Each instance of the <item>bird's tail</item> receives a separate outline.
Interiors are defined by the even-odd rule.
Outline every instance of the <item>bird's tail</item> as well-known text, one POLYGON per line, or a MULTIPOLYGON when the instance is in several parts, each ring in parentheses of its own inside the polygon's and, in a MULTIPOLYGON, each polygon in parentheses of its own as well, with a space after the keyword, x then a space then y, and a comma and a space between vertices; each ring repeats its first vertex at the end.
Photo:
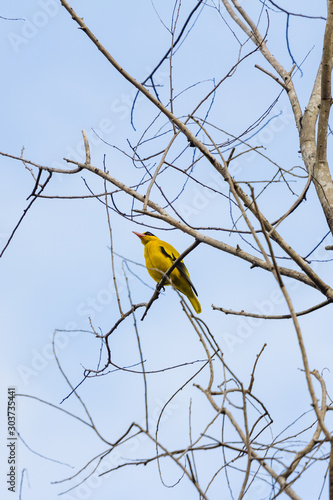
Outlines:
POLYGON ((194 309, 197 314, 201 313, 202 310, 201 307, 200 303, 195 295, 193 294, 192 296, 188 297, 190 301, 190 302, 194 309))

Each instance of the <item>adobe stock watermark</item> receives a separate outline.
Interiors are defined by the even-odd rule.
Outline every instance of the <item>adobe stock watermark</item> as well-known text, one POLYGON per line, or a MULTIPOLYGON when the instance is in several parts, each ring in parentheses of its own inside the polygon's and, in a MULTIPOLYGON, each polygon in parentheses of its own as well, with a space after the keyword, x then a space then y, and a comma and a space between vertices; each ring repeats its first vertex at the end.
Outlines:
MULTIPOLYGON (((260 326, 262 326, 265 320, 264 318, 259 318, 240 316, 236 316, 237 325, 234 332, 222 332, 222 338, 224 343, 227 347, 230 353, 234 353, 235 347, 242 344, 251 337, 260 326)), ((286 302, 280 288, 277 287, 271 291, 267 298, 259 301, 255 300, 249 312, 262 315, 273 315, 277 306, 286 302)), ((295 282, 295 288, 297 289, 300 284, 299 282, 295 282)))
MULTIPOLYGON (((265 479, 261 480, 257 477, 254 481, 246 496, 246 500, 255 500, 267 498, 270 498, 272 491, 272 486, 269 480, 265 479)), ((293 446, 291 446, 286 450, 280 449, 276 450, 273 448, 270 450, 274 460, 274 470, 278 476, 279 475, 282 474, 286 469, 283 464, 290 464, 292 460, 293 456, 291 451, 293 446)))
MULTIPOLYGON (((105 107, 108 113, 100 118, 95 126, 85 132, 90 146, 97 148, 104 145, 110 141, 110 139, 122 122, 129 120, 131 113, 134 100, 136 97, 136 107, 146 99, 140 92, 137 96, 137 91, 134 87, 129 93, 122 93, 116 97, 108 104, 105 107)), ((68 145, 65 149, 64 157, 77 162, 83 162, 85 158, 85 146, 81 137, 75 145, 68 145)), ((162 86, 169 74, 161 70, 159 70, 154 77, 155 85, 162 86)), ((64 169, 64 164, 58 161, 53 161, 50 166, 53 168, 64 169)), ((57 175, 58 182, 63 182, 63 175, 57 175)), ((152 67, 146 67, 146 73, 149 74, 152 72, 152 67)))
POLYGON ((60 3, 56 0, 39 0, 38 4, 40 8, 32 15, 30 19, 26 19, 20 23, 20 28, 19 32, 10 32, 7 34, 7 38, 14 52, 18 54, 22 47, 26 46, 31 40, 37 36, 41 29, 42 29, 48 24, 50 20, 56 16, 60 8, 60 3))
MULTIPOLYGON (((22 382, 26 386, 49 366, 49 364, 54 362, 54 356, 52 343, 53 337, 53 332, 49 332, 47 335, 48 340, 40 349, 34 348, 30 351, 31 356, 29 362, 24 364, 20 363, 16 368, 22 382)), ((116 292, 115 294, 113 279, 110 279, 107 284, 96 293, 89 296, 83 301, 78 302, 75 310, 76 318, 84 319, 88 326, 88 318, 94 319, 107 308, 111 308, 112 303, 116 304, 116 292)), ((63 329, 59 329, 54 337, 54 341, 56 352, 59 353, 68 347, 72 339, 80 335, 80 327, 77 319, 66 323, 63 329)), ((116 275, 119 293, 126 288, 126 284, 124 276, 118 268, 116 275)), ((136 280, 134 276, 128 275, 128 281, 136 280)))
MULTIPOLYGON (((69 492, 61 495, 62 500, 88 500, 98 488, 100 488, 105 480, 111 477, 112 473, 104 474, 112 469, 122 465, 131 460, 131 455, 139 450, 142 444, 149 442, 149 437, 143 433, 134 437, 115 449, 105 457, 96 471, 83 483, 69 492)), ((148 417, 150 429, 155 428, 159 418, 160 413, 166 403, 157 397, 150 406, 154 404, 154 408, 148 417)), ((175 403, 169 403, 166 407, 160 420, 160 424, 166 422, 180 407, 175 403)), ((144 418, 138 425, 145 429, 146 423, 144 418)))
MULTIPOLYGON (((208 208, 211 202, 220 195, 208 188, 212 188, 216 190, 225 191, 226 183, 221 175, 214 170, 210 169, 206 181, 207 187, 197 185, 191 189, 191 200, 184 202, 180 200, 174 204, 177 211, 186 221, 193 221, 195 217, 208 208)), ((285 130, 290 124, 294 122, 294 116, 287 106, 261 130, 251 140, 251 146, 254 148, 258 146, 266 146, 273 142, 277 135, 285 130)), ((230 164, 230 172, 233 176, 238 175, 243 171, 246 165, 255 161, 258 153, 251 151, 234 160, 230 164)), ((236 149, 238 154, 250 149, 244 143, 236 149)))
MULTIPOLYGON (((107 115, 99 119, 97 125, 86 131, 87 138, 90 146, 96 148, 101 146, 108 142, 121 122, 129 118, 136 91, 134 90, 130 93, 124 93, 112 100, 110 104, 105 107, 111 112, 107 115)), ((66 146, 64 156, 66 158, 78 162, 83 162, 85 158, 85 146, 81 137, 76 144, 66 146)), ((64 169, 63 163, 57 161, 53 161, 50 166, 54 168, 64 169)), ((136 102, 139 103, 145 98, 141 95, 139 95, 136 102)), ((62 182, 63 176, 57 176, 58 180, 62 182)))
MULTIPOLYGON (((236 316, 236 320, 237 324, 233 332, 222 332, 221 336, 225 346, 226 346, 230 353, 233 353, 237 347, 243 344, 254 335, 257 330, 263 325, 265 321, 271 321, 263 318, 257 318, 241 316, 236 316)), ((281 314, 280 312, 276 314, 277 307, 286 304, 284 297, 280 288, 277 286, 262 300, 253 300, 251 309, 247 312, 263 315, 272 315, 281 314)), ((311 257, 314 260, 323 260, 331 255, 323 248, 318 248, 311 257)), ((299 281, 295 280, 287 282, 287 290, 295 292, 297 290, 304 284, 299 281)), ((320 263, 318 262, 313 262, 312 268, 316 270, 320 263)), ((284 314, 288 314, 287 306, 286 309, 284 314)))

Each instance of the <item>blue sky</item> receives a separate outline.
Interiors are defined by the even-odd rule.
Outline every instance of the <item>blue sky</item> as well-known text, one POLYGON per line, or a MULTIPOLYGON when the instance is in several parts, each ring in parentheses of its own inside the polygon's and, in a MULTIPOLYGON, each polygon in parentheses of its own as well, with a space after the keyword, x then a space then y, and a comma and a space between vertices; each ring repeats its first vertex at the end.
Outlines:
MULTIPOLYGON (((95 327, 105 332, 118 316, 112 281, 107 222, 104 206, 95 199, 77 200, 42 200, 36 201, 0 261, 1 279, 2 328, 5 347, 1 363, 2 404, 5 408, 7 387, 14 384, 18 391, 58 404, 70 392, 51 353, 54 329, 67 330, 57 334, 61 364, 74 385, 82 379, 82 367, 96 367, 100 345, 92 334, 70 330, 89 330, 89 315, 95 327)), ((135 92, 91 44, 57 0, 3 1, 0 16, 16 20, 0 19, 2 38, 1 64, 4 69, 1 81, 1 151, 19 156, 23 146, 25 158, 45 165, 66 167, 63 158, 84 159, 81 129, 88 131, 93 164, 102 168, 104 154, 110 174, 131 185, 139 181, 143 171, 134 170, 131 160, 107 142, 123 150, 136 143, 155 112, 142 97, 137 103, 134 115, 135 130, 130 125, 130 113, 135 92)), ((256 356, 264 343, 268 344, 256 377, 258 395, 265 398, 276 421, 276 433, 310 406, 295 335, 291 323, 251 321, 211 311, 211 303, 231 309, 278 314, 286 312, 273 277, 202 244, 185 259, 203 306, 202 316, 217 336, 230 364, 240 378, 248 378, 256 356), (281 397, 289 413, 281 412, 281 397)), ((68 484, 53 485, 49 483, 66 478, 105 448, 86 426, 36 401, 20 397, 17 411, 18 427, 27 445, 46 459, 33 453, 20 441, 18 448, 19 471, 26 467, 22 499, 57 498, 68 484)), ((82 0, 70 3, 109 51, 138 81, 143 81, 168 49, 171 36, 160 21, 170 25, 172 3, 154 2, 161 21, 149 1, 114 2, 82 0)), ((186 116, 205 93, 232 68, 239 49, 230 30, 211 5, 205 8, 174 59, 174 86, 176 95, 196 82, 202 82, 176 99, 177 116, 186 116)), ((168 289, 153 306, 143 324, 139 322, 143 353, 150 370, 204 358, 204 352, 185 321, 176 293, 168 289)), ((280 87, 253 66, 264 61, 249 56, 216 96, 210 116, 229 136, 239 134, 264 113, 280 92, 280 87)), ((111 440, 123 432, 129 420, 143 420, 142 377, 117 373, 84 382, 79 392, 102 430, 111 440)), ((193 486, 184 479, 175 490, 162 487, 156 467, 124 469, 95 479, 67 495, 67 500, 91 498, 147 498, 147 483, 150 495, 161 499, 195 497, 193 486)), ((251 146, 263 145, 271 158, 286 168, 301 165, 296 131, 286 98, 283 94, 263 123, 265 127, 251 139, 251 146)), ((25 208, 34 184, 30 173, 18 162, 0 156, 0 244, 4 245, 25 208)), ((294 78, 303 109, 307 101, 321 52, 324 22, 290 17, 290 40, 293 57, 302 68, 294 78)), ((281 234, 303 255, 309 252, 328 231, 312 187, 302 208, 281 225, 281 234)), ((191 184, 176 203, 176 209, 194 224, 231 227, 229 204, 191 184)), ((200 400, 193 386, 187 386, 168 409, 162 435, 172 446, 188 437, 188 401, 191 397, 199 420, 193 424, 197 432, 211 409, 200 400)), ((312 365, 320 371, 331 365, 331 335, 329 310, 324 309, 300 320, 312 365)), ((195 371, 195 365, 149 377, 150 412, 153 420, 173 391, 195 371)), ((116 252, 143 265, 143 247, 131 231, 143 228, 110 212, 116 252)), ((104 192, 103 182, 88 173, 75 176, 54 176, 46 193, 65 196, 90 194, 83 179, 95 193, 104 192)), ((120 327, 111 338, 115 363, 126 366, 140 362, 132 321, 120 327)), ((293 64, 285 42, 286 15, 270 13, 269 47, 289 71, 293 64)), ((232 166, 233 175, 249 180, 274 172, 264 160, 253 154, 242 157, 232 166)), ((134 302, 148 301, 154 287, 144 268, 129 263, 131 271, 139 275, 143 283, 127 270, 134 302)), ((273 218, 289 207, 291 198, 279 185, 259 199, 267 215, 273 218)), ((289 288, 297 311, 322 300, 317 292, 298 285, 289 288)), ((280 4, 310 15, 325 15, 325 2, 285 1, 280 4)), ((119 464, 124 457, 143 456, 152 452, 147 439, 123 447, 113 464, 119 464)), ((157 233, 181 251, 192 243, 191 238, 179 231, 161 232, 157 233)), ((195 172, 200 180, 221 189, 221 180, 202 163, 195 172)), ((168 95, 168 64, 163 65, 155 77, 164 98, 168 95)), ((120 257, 115 260, 123 303, 129 306, 120 257)), ((64 409, 84 417, 82 409, 73 396, 61 404, 64 409)), ((329 282, 332 276, 332 263, 318 263, 318 273, 329 282)), ((167 465, 164 472, 167 484, 177 481, 180 472, 167 465)), ((328 238, 311 257, 321 261, 331 258, 323 247, 328 238)), ((222 240, 252 250, 245 242, 225 234, 222 240)), ((1 441, 1 475, 7 472, 5 444, 1 441)), ((182 2, 181 21, 196 3, 188 0, 182 2)), ((171 179, 165 178, 169 196, 178 190, 171 179)), ((297 490, 302 498, 309 485, 306 481, 297 490)), ((119 197, 121 206, 129 210, 130 201, 119 197)), ((253 500, 265 495, 259 484, 253 500)), ((200 459, 198 464, 205 475, 206 460, 200 459)), ((258 13, 259 1, 247 7, 258 13)), ((329 386, 333 375, 324 372, 329 386)), ((3 413, 0 428, 7 428, 3 413)), ((209 109, 205 104, 201 116, 209 109)))

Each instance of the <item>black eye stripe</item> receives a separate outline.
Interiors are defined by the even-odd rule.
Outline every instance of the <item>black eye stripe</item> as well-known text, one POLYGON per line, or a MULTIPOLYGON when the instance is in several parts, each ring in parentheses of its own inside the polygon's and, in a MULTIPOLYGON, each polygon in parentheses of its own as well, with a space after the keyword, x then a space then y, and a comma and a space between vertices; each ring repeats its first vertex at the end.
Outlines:
POLYGON ((144 236, 155 236, 150 232, 146 232, 142 234, 146 235, 144 236))

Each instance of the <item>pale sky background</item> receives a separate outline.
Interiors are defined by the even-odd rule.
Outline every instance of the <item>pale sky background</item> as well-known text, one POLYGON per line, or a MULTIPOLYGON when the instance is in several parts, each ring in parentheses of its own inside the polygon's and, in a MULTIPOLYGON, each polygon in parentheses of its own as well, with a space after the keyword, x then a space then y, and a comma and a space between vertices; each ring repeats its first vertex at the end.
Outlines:
MULTIPOLYGON (((65 168, 64 157, 83 159, 81 130, 86 129, 91 143, 92 163, 101 168, 104 154, 110 174, 131 185, 140 180, 143 170, 134 171, 131 160, 98 139, 91 130, 95 129, 104 140, 124 150, 128 140, 134 145, 155 114, 143 98, 138 100, 134 116, 137 132, 130 126, 130 112, 135 92, 102 56, 56 0, 2 0, 0 15, 14 20, 1 20, 1 122, 0 151, 19 156, 24 145, 24 156, 37 163, 65 168)), ((70 392, 50 351, 54 329, 89 329, 89 315, 95 327, 106 332, 118 317, 112 281, 106 213, 103 205, 94 199, 84 200, 36 200, 0 262, 1 284, 0 291, 2 339, 5 346, 1 355, 1 498, 20 498, 7 492, 5 481, 8 465, 5 439, 7 386, 15 386, 18 391, 58 404, 70 392)), ((277 288, 273 276, 202 244, 185 259, 203 309, 202 318, 209 325, 225 353, 227 362, 240 378, 248 381, 255 358, 265 342, 267 347, 256 372, 256 394, 263 399, 274 417, 274 430, 276 434, 310 407, 296 336, 290 322, 253 322, 211 310, 211 304, 232 309, 275 314, 287 313, 284 303, 275 303, 277 288)), ((196 491, 186 478, 176 488, 165 488, 160 481, 156 465, 125 468, 101 478, 94 476, 88 484, 59 497, 73 482, 50 484, 73 474, 93 456, 106 449, 86 426, 36 401, 17 397, 17 426, 27 446, 47 459, 33 453, 20 441, 17 450, 19 476, 25 467, 22 500, 61 498, 65 500, 149 498, 170 499, 197 498, 196 491)), ((139 81, 143 81, 170 46, 170 34, 163 26, 149 0, 118 2, 77 0, 70 3, 119 63, 139 81)), ((236 61, 238 47, 227 25, 208 1, 174 60, 175 95, 197 81, 205 81, 180 97, 176 115, 186 115, 212 86, 212 79, 220 80, 236 61)), ((157 369, 205 358, 201 346, 183 317, 177 294, 168 289, 153 306, 143 324, 137 316, 147 369, 157 369)), ((231 134, 238 135, 262 115, 280 92, 280 87, 262 73, 252 69, 255 62, 264 65, 262 58, 248 58, 217 95, 210 118, 231 134)), ((121 434, 132 420, 143 422, 142 376, 116 373, 84 382, 79 392, 105 436, 112 441, 121 434)), ((34 184, 29 172, 18 162, 0 156, 0 241, 2 249, 22 213, 34 184)), ((290 17, 290 46, 298 64, 305 60, 294 81, 304 109, 320 57, 325 22, 290 17)), ((284 94, 261 125, 271 120, 251 141, 252 145, 264 144, 268 154, 286 168, 300 164, 296 129, 284 94)), ((281 233, 302 256, 310 252, 328 231, 312 187, 300 209, 281 225, 281 233)), ((187 440, 189 400, 193 397, 194 432, 200 432, 211 409, 190 383, 170 405, 161 435, 171 447, 187 440)), ((98 362, 99 342, 88 333, 62 333, 59 338, 61 364, 74 385, 82 379, 82 366, 94 368, 98 362)), ((327 308, 300 319, 312 368, 322 369, 332 367, 332 345, 331 310, 327 308)), ((232 226, 228 203, 209 196, 192 184, 175 205, 195 225, 232 226)), ((194 373, 199 364, 148 377, 150 414, 153 419, 172 393, 194 373)), ((131 231, 144 228, 111 212, 116 253, 143 264, 143 247, 131 231)), ((112 335, 113 362, 125 366, 140 362, 131 319, 112 335)), ((293 65, 285 43, 286 15, 270 13, 269 47, 289 71, 293 65)), ((76 176, 54 176, 45 193, 64 195, 89 194, 80 174, 76 176)), ((129 264, 145 283, 128 274, 134 302, 149 301, 153 285, 145 269, 129 264)), ((292 205, 279 187, 259 199, 271 220, 292 205)), ((265 175, 267 164, 253 155, 240 160, 232 172, 250 180, 265 175)), ((302 310, 324 299, 315 291, 299 285, 289 288, 296 310, 302 310)), ((278 0, 280 5, 305 14, 324 16, 326 2, 278 0)), ((122 463, 123 458, 144 457, 152 452, 146 439, 122 448, 113 463, 122 463)), ((192 243, 191 238, 179 231, 153 231, 181 251, 192 243)), ((307 479, 296 486, 297 493, 305 500, 315 477, 325 471, 313 468, 307 479)), ((163 22, 170 26, 173 2, 153 2, 163 22)), ((165 482, 170 485, 179 479, 179 471, 166 462, 163 468, 165 482)), ((318 272, 329 284, 332 280, 332 262, 318 262, 318 272)), ((96 194, 104 191, 102 181, 84 172, 82 176, 96 194)), ((329 236, 310 258, 322 261, 332 257, 323 247, 333 242, 329 236)), ((158 71, 156 79, 167 96, 168 62, 158 71)), ((61 407, 84 418, 82 410, 72 395, 61 407)), ((202 182, 216 182, 216 174, 208 167, 197 172, 202 182)), ((218 233, 224 242, 252 251, 241 239, 218 233)), ((258 483, 247 500, 265 498, 269 491, 258 483)), ((217 481, 210 498, 228 498, 229 492, 217 481)), ((193 0, 182 1, 182 21, 197 3, 193 0)), ((211 466, 204 456, 197 463, 204 476, 211 466)), ((242 1, 243 6, 258 12, 259 1, 242 1)), ((123 279, 119 281, 125 309, 129 306, 123 279)), ((328 387, 332 389, 332 372, 324 371, 328 387)), ((130 210, 130 200, 120 198, 122 208, 130 210)), ((117 273, 122 274, 121 259, 116 259, 117 273)), ((207 372, 196 381, 205 385, 207 372)), ((326 486, 321 498, 328 499, 326 486)), ((303 182, 294 190, 300 194, 303 182)))

